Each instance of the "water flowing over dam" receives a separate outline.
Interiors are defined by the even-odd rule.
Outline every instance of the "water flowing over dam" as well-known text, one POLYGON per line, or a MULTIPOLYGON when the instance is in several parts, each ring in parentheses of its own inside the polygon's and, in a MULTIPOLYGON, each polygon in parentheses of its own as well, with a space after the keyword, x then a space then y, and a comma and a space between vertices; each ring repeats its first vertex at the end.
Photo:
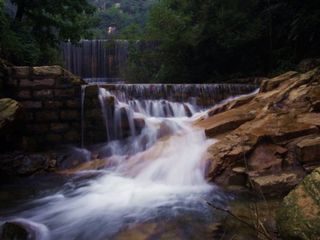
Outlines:
POLYGON ((82 93, 82 119, 83 127, 82 131, 83 143, 87 143, 88 138, 90 144, 117 139, 120 139, 139 134, 145 125, 144 116, 160 118, 187 117, 191 117, 196 113, 204 110, 230 97, 248 93, 255 89, 255 85, 233 84, 101 84, 97 85, 90 85, 84 86, 82 93), (101 132, 102 128, 106 128, 106 135, 101 132), (91 93, 96 91, 96 95, 91 93), (97 104, 97 99, 99 99, 99 104, 97 104))
MULTIPOLYGON (((194 126, 194 121, 202 116, 206 116, 206 110, 210 106, 239 94, 246 94, 253 90, 255 86, 243 85, 128 85, 119 84, 115 85, 88 85, 83 87, 83 117, 91 111, 85 107, 85 103, 92 100, 87 98, 90 92, 97 88, 97 94, 93 100, 98 102, 104 126, 98 130, 107 134, 104 142, 86 149, 74 149, 78 154, 82 154, 89 159, 94 157, 105 164, 99 169, 92 169, 77 172, 62 185, 33 198, 24 203, 23 208, 13 209, 5 220, 14 220, 33 229, 37 235, 36 239, 47 240, 51 239, 74 240, 134 239, 129 230, 143 227, 155 226, 160 235, 167 233, 169 226, 174 226, 178 239, 207 239, 210 233, 209 225, 218 220, 219 214, 210 210, 204 200, 210 200, 221 206, 226 202, 226 196, 212 184, 207 183, 205 176, 206 166, 209 156, 207 152, 208 147, 215 143, 215 139, 207 139, 203 129, 194 126), (211 100, 205 103, 203 99, 211 100)), ((83 127, 90 123, 83 118, 83 127)))
POLYGON ((124 40, 82 40, 77 44, 73 44, 70 42, 61 43, 61 48, 63 55, 64 64, 67 69, 74 74, 86 79, 97 81, 106 81, 107 78, 109 82, 118 81, 122 77, 121 74, 125 68, 128 55, 128 41, 124 40))

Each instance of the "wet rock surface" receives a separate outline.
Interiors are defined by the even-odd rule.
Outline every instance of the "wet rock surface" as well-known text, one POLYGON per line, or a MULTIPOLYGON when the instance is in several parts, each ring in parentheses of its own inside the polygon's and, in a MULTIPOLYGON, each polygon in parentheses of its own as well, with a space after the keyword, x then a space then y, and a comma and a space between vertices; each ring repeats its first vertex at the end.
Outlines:
POLYGON ((282 196, 294 188, 308 172, 320 165, 319 153, 320 115, 317 111, 317 104, 320 99, 320 70, 316 68, 306 73, 289 72, 273 79, 263 81, 259 93, 247 98, 240 104, 235 100, 212 110, 207 118, 198 120, 195 124, 205 129, 207 136, 217 138, 218 142, 209 148, 211 159, 208 174, 208 179, 223 186, 228 186, 235 182, 233 178, 240 174, 233 172, 234 168, 244 168, 246 172, 241 172, 242 177, 246 176, 247 180, 244 186, 249 186, 268 195, 282 196), (237 107, 232 108, 233 104, 237 107))
POLYGON ((5 223, 2 227, 2 234, 0 235, 2 240, 33 240, 48 239, 48 229, 43 225, 35 223, 22 219, 17 219, 5 223))

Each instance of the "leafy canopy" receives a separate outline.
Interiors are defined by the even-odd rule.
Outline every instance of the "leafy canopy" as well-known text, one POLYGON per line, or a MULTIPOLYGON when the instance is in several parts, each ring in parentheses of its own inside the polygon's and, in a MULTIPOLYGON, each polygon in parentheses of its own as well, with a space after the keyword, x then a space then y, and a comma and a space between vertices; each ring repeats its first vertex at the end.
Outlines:
POLYGON ((88 29, 91 23, 90 17, 94 12, 94 7, 89 4, 86 0, 57 0, 53 1, 49 0, 11 0, 12 7, 15 13, 14 17, 6 14, 2 1, 1 12, 1 28, 5 36, 1 40, 1 55, 18 64, 32 64, 52 62, 58 54, 57 48, 60 42, 68 40, 75 42, 88 35, 88 29))

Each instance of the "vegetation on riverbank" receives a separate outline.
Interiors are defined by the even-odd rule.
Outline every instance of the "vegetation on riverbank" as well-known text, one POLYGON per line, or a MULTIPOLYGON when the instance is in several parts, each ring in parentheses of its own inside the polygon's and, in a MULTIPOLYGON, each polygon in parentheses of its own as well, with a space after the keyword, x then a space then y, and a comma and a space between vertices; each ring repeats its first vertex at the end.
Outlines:
POLYGON ((104 1, 98 0, 84 1, 56 1, 53 6, 50 1, 45 1, 41 4, 33 4, 33 0, 24 1, 14 0, 7 1, 1 0, 0 25, 1 34, 0 43, 0 56, 16 64, 25 64, 29 65, 40 64, 59 63, 59 42, 69 40, 76 42, 82 38, 118 38, 127 39, 131 42, 126 77, 130 82, 187 82, 191 83, 221 81, 251 76, 268 76, 289 69, 293 69, 302 59, 319 57, 320 53, 319 40, 320 16, 320 3, 314 0, 302 1, 267 1, 249 0, 241 1, 237 0, 191 1, 177 0, 143 1, 139 0, 131 1, 104 1), (108 35, 109 27, 114 27, 115 32, 108 35))
POLYGON ((69 40, 76 42, 82 38, 88 36, 88 29, 91 23, 90 18, 95 9, 85 0, 75 0, 43 1, 39 4, 32 0, 14 0, 8 1, 0 0, 0 56, 10 61, 15 64, 22 65, 41 65, 59 62, 59 52, 58 48, 61 41, 69 40))
POLYGON ((219 81, 226 79, 261 75, 265 76, 294 68, 297 63, 303 59, 319 56, 320 52, 319 40, 320 36, 318 29, 320 28, 320 2, 315 0, 301 1, 294 1, 222 0, 187 1, 179 0, 162 0, 153 6, 150 12, 146 37, 148 41, 157 41, 157 47, 143 51, 138 54, 131 55, 130 66, 142 82, 148 80, 143 77, 151 78, 154 82, 198 82, 219 81))

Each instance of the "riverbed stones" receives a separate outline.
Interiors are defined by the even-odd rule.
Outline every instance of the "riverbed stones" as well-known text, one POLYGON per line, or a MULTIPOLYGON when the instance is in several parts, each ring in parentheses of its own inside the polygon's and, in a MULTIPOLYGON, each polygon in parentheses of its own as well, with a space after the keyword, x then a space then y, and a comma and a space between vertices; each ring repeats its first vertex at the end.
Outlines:
POLYGON ((279 208, 277 216, 277 223, 278 229, 283 239, 292 239, 314 240, 319 239, 320 233, 320 168, 317 168, 300 183, 299 186, 289 193, 289 195, 285 197, 282 204, 279 208))

